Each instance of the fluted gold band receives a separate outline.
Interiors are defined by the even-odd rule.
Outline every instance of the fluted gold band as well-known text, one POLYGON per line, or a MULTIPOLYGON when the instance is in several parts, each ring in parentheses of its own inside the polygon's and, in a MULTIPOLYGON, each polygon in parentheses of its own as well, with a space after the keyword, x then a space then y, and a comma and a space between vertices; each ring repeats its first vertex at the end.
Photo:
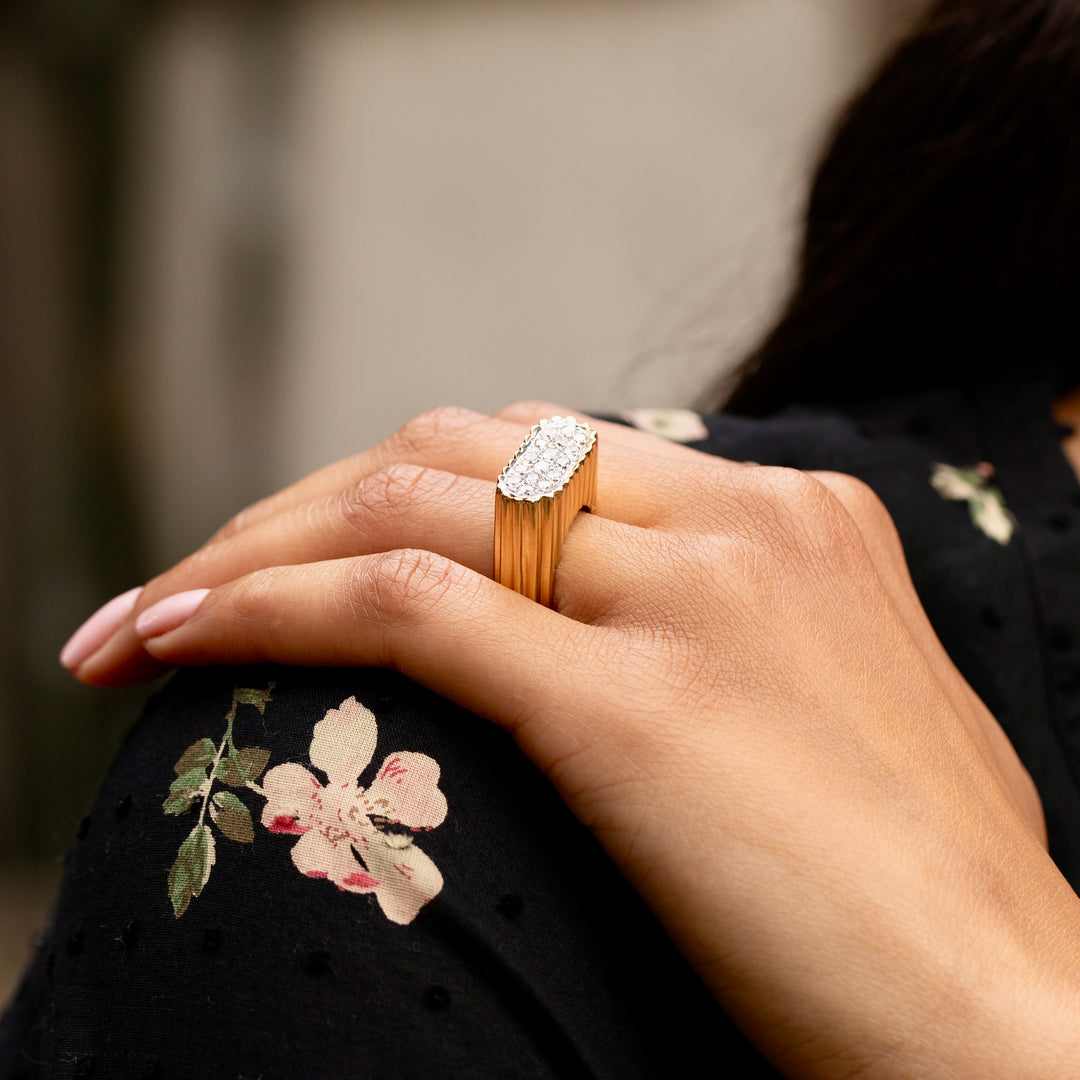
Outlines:
POLYGON ((583 509, 591 511, 596 503, 598 446, 596 432, 584 424, 568 418, 555 417, 536 425, 503 471, 496 486, 494 528, 494 580, 546 606, 552 606, 555 572, 567 533, 576 514, 583 509))

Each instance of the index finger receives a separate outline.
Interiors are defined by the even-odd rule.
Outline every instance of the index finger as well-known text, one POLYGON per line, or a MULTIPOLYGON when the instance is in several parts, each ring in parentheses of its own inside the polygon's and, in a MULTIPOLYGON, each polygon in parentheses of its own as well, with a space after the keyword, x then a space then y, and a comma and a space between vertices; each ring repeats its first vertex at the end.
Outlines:
POLYGON ((477 479, 494 479, 524 436, 521 424, 458 407, 439 407, 412 418, 387 439, 373 447, 315 471, 298 481, 242 510, 213 535, 208 543, 215 543, 299 506, 333 494, 393 463, 427 465, 477 479))

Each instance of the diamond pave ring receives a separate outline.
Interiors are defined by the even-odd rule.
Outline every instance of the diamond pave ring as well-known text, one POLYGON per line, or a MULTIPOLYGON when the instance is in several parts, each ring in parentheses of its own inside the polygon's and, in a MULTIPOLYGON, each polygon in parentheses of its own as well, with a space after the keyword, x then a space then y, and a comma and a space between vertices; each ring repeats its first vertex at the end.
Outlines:
POLYGON ((494 540, 494 580, 550 608, 555 574, 565 538, 579 509, 592 510, 596 499, 597 477, 597 432, 571 417, 556 416, 536 424, 498 478, 495 497, 494 540))

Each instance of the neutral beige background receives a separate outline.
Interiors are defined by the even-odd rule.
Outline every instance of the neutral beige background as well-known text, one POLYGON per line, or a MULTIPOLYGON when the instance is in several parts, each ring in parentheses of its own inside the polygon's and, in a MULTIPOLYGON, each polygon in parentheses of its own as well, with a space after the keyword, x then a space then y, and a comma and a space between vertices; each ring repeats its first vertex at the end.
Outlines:
POLYGON ((244 500, 386 436, 410 415, 443 402, 490 410, 519 397, 547 397, 583 409, 686 403, 757 335, 783 290, 808 167, 831 116, 916 6, 914 0, 582 0, 393 3, 305 4, 270 32, 205 9, 177 13, 146 49, 132 95, 138 105, 129 220, 127 351, 133 440, 155 556, 162 563, 187 550, 244 500), (263 278, 254 290, 241 271, 261 260, 263 278))

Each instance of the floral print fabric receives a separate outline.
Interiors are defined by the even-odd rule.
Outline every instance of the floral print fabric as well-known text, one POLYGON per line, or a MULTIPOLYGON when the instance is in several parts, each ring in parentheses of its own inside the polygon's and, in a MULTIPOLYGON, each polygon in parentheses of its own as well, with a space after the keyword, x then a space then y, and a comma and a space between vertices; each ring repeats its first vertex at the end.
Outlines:
POLYGON ((621 419, 640 430, 663 437, 675 442, 686 443, 705 441, 709 435, 708 429, 700 415, 690 410, 677 408, 633 408, 624 410, 620 415, 621 419))
POLYGON ((1008 544, 1016 527, 1016 519, 1006 506, 1001 490, 989 483, 995 472, 993 466, 987 462, 981 462, 969 467, 958 467, 940 463, 934 465, 931 477, 931 485, 945 499, 966 502, 973 523, 984 535, 1002 545, 1008 544))
POLYGON ((205 737, 188 748, 174 767, 177 775, 162 809, 179 816, 200 807, 198 822, 182 844, 169 876, 169 894, 178 919, 206 886, 218 856, 214 825, 225 838, 244 843, 255 842, 251 811, 237 795, 223 788, 214 793, 215 784, 250 789, 266 800, 259 819, 269 833, 300 837, 290 852, 294 866, 308 878, 330 880, 342 891, 374 894, 386 918, 403 925, 413 922, 421 908, 441 891, 444 879, 430 858, 414 842, 414 833, 438 827, 447 815, 447 800, 438 785, 441 767, 427 755, 403 751, 388 754, 368 787, 359 782, 374 757, 379 731, 375 715, 352 695, 314 724, 309 754, 311 766, 327 776, 327 782, 299 763, 287 762, 267 770, 261 786, 257 781, 271 758, 269 750, 234 745, 234 727, 240 705, 249 705, 264 714, 274 683, 263 690, 236 687, 221 743, 205 737))

